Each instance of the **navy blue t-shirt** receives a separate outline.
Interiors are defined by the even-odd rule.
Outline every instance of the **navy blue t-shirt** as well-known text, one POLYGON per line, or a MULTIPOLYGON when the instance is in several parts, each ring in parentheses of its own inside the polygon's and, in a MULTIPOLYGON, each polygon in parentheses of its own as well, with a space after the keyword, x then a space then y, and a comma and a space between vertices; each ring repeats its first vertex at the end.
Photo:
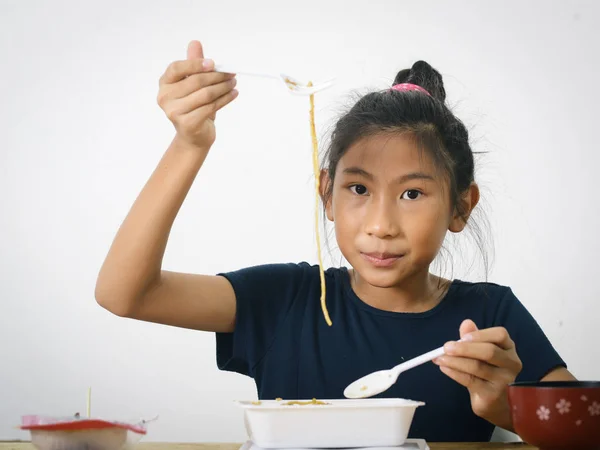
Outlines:
MULTIPOLYGON (((259 399, 342 399, 344 389, 348 384, 373 371, 390 368, 401 362, 438 347, 450 340, 457 340, 459 327, 463 319, 472 319, 480 329, 498 326, 506 327, 515 345, 524 367, 517 380, 538 380, 558 366, 567 367, 534 319, 509 288, 490 283, 471 283, 455 280, 441 302, 431 310, 420 313, 398 313, 379 310, 361 301, 351 287, 349 274, 346 268, 327 269, 326 274, 326 290, 327 306, 334 326, 328 326, 321 311, 319 267, 302 263, 263 265, 223 274, 233 286, 237 300, 237 313, 234 333, 217 333, 217 364, 220 369, 247 375, 255 379, 259 399)), ((438 366, 428 363, 402 374, 397 383, 377 397, 405 398, 426 402, 416 410, 409 437, 438 441, 489 441, 494 429, 493 425, 473 414, 468 390, 441 372, 438 366)))

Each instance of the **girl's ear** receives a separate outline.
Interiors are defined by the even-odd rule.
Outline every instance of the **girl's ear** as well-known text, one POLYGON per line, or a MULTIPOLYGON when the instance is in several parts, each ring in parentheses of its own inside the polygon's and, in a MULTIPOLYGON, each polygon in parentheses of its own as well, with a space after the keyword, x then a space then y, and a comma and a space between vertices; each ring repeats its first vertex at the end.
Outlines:
POLYGON ((321 199, 325 207, 327 219, 333 222, 334 221, 332 209, 331 192, 332 194, 332 183, 331 179, 327 170, 323 169, 320 173, 320 187, 319 187, 321 199))
POLYGON ((455 208, 454 213, 449 226, 449 231, 456 233, 463 231, 470 216, 473 210, 480 200, 480 191, 478 186, 476 183, 472 183, 466 191, 464 192, 459 201, 460 204, 455 208), (460 210, 464 214, 458 214, 460 210))

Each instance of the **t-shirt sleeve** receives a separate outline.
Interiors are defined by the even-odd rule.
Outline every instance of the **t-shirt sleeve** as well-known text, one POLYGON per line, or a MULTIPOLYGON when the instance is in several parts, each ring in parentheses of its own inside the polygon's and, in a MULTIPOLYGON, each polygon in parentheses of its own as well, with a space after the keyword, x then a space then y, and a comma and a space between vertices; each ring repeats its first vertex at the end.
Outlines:
POLYGON ((505 327, 515 344, 517 353, 522 362, 523 368, 515 381, 538 381, 554 369, 560 367, 568 367, 553 346, 537 322, 521 302, 515 295, 511 289, 507 289, 506 293, 500 302, 496 316, 496 325, 505 327))
POLYGON ((234 290, 236 298, 236 309, 235 328, 233 333, 216 333, 216 349, 217 365, 219 369, 254 377, 254 369, 268 351, 276 336, 279 328, 283 326, 293 303, 298 295, 305 276, 308 272, 308 264, 293 264, 273 264, 256 266, 219 274, 230 282, 234 290))

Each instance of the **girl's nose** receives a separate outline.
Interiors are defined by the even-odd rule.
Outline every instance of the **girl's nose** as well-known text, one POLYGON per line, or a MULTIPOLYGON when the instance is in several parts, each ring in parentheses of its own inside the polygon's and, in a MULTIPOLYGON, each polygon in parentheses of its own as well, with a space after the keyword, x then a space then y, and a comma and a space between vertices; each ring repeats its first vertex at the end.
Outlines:
POLYGON ((371 204, 367 212, 365 226, 365 232, 368 234, 381 239, 389 238, 397 236, 399 232, 399 225, 396 217, 395 216, 395 204, 391 204, 391 202, 382 199, 376 201, 371 204))

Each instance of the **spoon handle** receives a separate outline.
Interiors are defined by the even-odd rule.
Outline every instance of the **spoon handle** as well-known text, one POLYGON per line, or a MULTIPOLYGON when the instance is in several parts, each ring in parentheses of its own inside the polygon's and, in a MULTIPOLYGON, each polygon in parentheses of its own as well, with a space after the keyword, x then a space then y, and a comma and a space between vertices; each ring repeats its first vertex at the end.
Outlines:
POLYGON ((255 72, 242 70, 238 70, 237 68, 230 66, 221 64, 217 64, 214 68, 214 72, 226 73, 230 73, 238 75, 256 76, 259 77, 279 79, 281 78, 279 75, 267 73, 255 72))
POLYGON ((434 359, 441 356, 445 353, 444 350, 443 346, 416 357, 398 365, 393 368, 394 375, 397 376, 401 373, 408 370, 433 360, 434 359))
MULTIPOLYGON (((445 354, 444 347, 442 346, 405 362, 395 366, 392 370, 396 378, 401 373, 408 370, 428 362, 432 360, 445 354)), ((457 341, 458 342, 462 342, 462 339, 457 341)))

